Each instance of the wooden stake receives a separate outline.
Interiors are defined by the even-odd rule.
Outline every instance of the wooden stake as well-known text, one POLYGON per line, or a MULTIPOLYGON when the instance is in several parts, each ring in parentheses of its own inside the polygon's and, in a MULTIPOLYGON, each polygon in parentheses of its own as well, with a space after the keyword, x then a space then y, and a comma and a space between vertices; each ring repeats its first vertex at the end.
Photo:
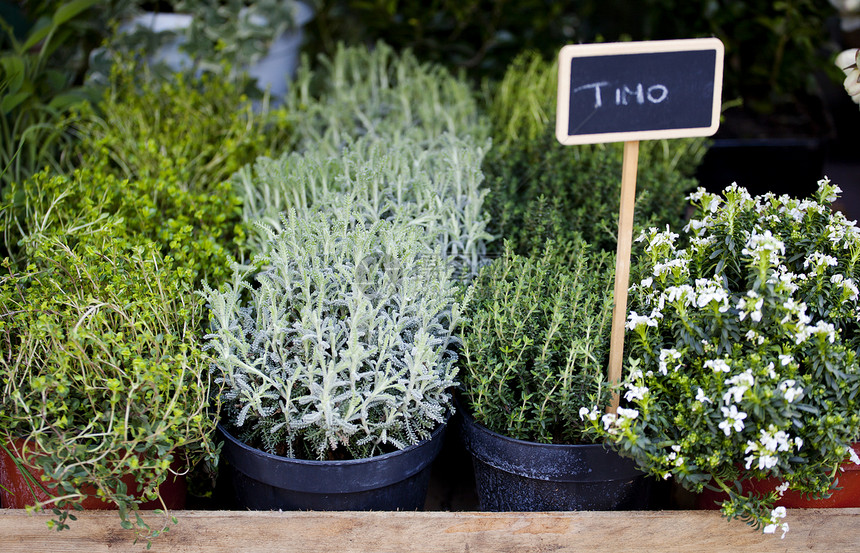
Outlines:
MULTIPOLYGON (((615 383, 621 380, 624 343, 624 336, 627 313, 627 298, 628 292, 635 198, 636 178, 638 162, 639 141, 629 141, 624 143, 623 153, 622 176, 617 244, 616 270, 614 292, 614 305, 611 332, 608 375, 611 382, 615 383)), ((607 412, 613 413, 617 411, 620 399, 618 394, 614 394, 607 412)))

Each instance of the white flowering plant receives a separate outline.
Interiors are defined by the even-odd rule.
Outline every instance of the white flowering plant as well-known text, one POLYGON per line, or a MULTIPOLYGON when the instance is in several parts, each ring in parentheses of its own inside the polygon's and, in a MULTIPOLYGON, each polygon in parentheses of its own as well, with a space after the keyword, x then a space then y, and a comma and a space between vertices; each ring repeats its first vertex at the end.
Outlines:
POLYGON ((829 208, 841 190, 824 178, 813 200, 768 194, 754 198, 734 184, 719 196, 700 189, 689 197, 697 209, 681 236, 652 228, 638 238, 643 245, 631 291, 626 343, 629 362, 620 392, 624 401, 616 414, 602 414, 597 408, 580 410, 581 417, 591 423, 590 430, 655 476, 674 479, 683 487, 697 493, 708 487, 726 494, 720 510, 728 519, 739 518, 767 533, 788 531, 784 508, 775 506, 783 492, 792 489, 812 498, 826 497, 838 486, 839 466, 850 458, 860 463, 848 446, 860 436, 860 370, 857 353, 860 342, 858 283, 860 235, 854 223, 829 208), (744 482, 775 477, 780 484, 771 492, 749 492, 744 482))

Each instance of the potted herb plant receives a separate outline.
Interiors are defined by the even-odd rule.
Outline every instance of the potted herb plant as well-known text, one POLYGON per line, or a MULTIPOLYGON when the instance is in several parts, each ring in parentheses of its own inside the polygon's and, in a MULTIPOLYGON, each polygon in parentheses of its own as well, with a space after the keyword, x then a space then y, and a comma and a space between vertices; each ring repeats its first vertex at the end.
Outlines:
POLYGON ((216 382, 224 385, 221 431, 225 439, 223 452, 232 469, 238 504, 252 509, 385 510, 415 510, 423 505, 429 479, 429 465, 441 447, 446 421, 452 409, 450 389, 455 377, 454 333, 461 323, 450 267, 440 262, 414 226, 383 221, 368 222, 348 201, 301 217, 292 209, 255 264, 263 268, 257 272, 237 267, 233 282, 217 291, 207 288, 203 292, 210 309, 211 332, 206 338, 216 382))
POLYGON ((120 25, 118 34, 113 38, 111 48, 129 52, 144 48, 149 54, 150 61, 156 64, 163 63, 172 71, 188 70, 221 73, 227 65, 233 70, 247 72, 261 90, 268 90, 274 99, 280 100, 286 93, 288 81, 295 73, 299 60, 299 52, 303 39, 303 28, 315 16, 313 3, 294 0, 176 0, 171 2, 140 3, 152 10, 139 12, 120 25))
MULTIPOLYGON (((697 208, 679 243, 679 234, 653 229, 639 237, 645 246, 638 264, 642 273, 631 288, 631 311, 628 318, 629 363, 624 387, 627 410, 615 417, 592 410, 587 417, 596 436, 606 439, 620 453, 635 460, 640 468, 697 493, 712 489, 723 494, 720 508, 727 519, 738 518, 768 533, 787 530, 785 503, 793 493, 814 498, 835 497, 860 471, 839 469, 849 458, 860 464, 852 446, 860 435, 860 368, 856 354, 860 345, 858 275, 860 235, 854 223, 828 207, 840 190, 825 180, 820 181, 815 199, 800 200, 771 194, 752 198, 745 189, 732 185, 720 197, 700 189, 690 197, 697 208), (763 486, 764 479, 773 479, 770 488, 763 486)), ((859 505, 857 493, 842 506, 859 505)))
POLYGON ((162 255, 152 241, 132 241, 123 233, 121 218, 101 218, 82 225, 87 231, 76 234, 44 232, 26 237, 28 266, 17 270, 6 257, 0 282, 0 468, 0 493, 5 507, 51 509, 55 516, 48 525, 62 530, 75 518, 72 511, 84 508, 117 508, 122 526, 148 541, 170 525, 150 526, 151 518, 140 516, 140 508, 169 510, 185 506, 182 477, 198 461, 218 458, 213 441, 215 418, 210 412, 208 368, 192 323, 204 306, 169 258, 162 255))
POLYGON ((502 257, 482 269, 471 285, 465 314, 470 323, 464 327, 461 360, 464 443, 473 458, 477 491, 482 511, 598 510, 645 507, 647 500, 648 483, 630 460, 622 458, 586 433, 587 427, 580 418, 580 410, 609 403, 610 386, 607 380, 609 329, 611 317, 613 268, 611 255, 592 251, 581 239, 562 247, 548 241, 543 252, 527 258, 513 253, 509 244, 502 257))

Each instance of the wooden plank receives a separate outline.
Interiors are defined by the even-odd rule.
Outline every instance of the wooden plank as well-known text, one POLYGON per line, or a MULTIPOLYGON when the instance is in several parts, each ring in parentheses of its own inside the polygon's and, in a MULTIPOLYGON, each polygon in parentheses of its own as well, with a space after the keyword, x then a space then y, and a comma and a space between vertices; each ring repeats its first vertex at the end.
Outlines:
MULTIPOLYGON (((180 522, 169 533, 153 542, 152 551, 178 553, 367 553, 511 553, 534 552, 690 553, 707 552, 795 553, 817 551, 847 553, 860 552, 860 509, 789 510, 790 531, 783 540, 777 535, 762 535, 738 521, 727 522, 715 511, 570 512, 563 513, 389 512, 290 512, 183 511, 175 513, 180 522)), ((143 552, 144 544, 133 545, 128 533, 119 528, 116 512, 83 512, 69 530, 54 532, 45 528, 46 515, 31 516, 20 510, 0 510, 0 553, 56 552, 60 553, 143 552)))

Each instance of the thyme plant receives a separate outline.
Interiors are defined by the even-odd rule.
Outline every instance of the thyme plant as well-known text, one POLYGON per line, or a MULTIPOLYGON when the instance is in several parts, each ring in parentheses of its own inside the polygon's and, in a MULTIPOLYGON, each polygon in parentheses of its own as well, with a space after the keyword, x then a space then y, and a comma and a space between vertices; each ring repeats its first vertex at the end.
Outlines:
POLYGON ((494 431, 514 438, 545 443, 589 443, 593 440, 579 416, 580 408, 604 404, 609 400, 606 371, 612 304, 613 266, 611 255, 594 251, 581 240, 563 247, 549 241, 544 252, 526 258, 515 253, 508 244, 502 257, 482 269, 469 288, 470 302, 465 313, 470 322, 464 329, 460 361, 465 399, 476 421, 494 431))
POLYGON ((108 83, 99 99, 78 109, 70 121, 79 142, 67 155, 87 166, 102 168, 124 178, 155 178, 173 181, 187 191, 209 193, 238 169, 261 155, 270 155, 287 137, 289 131, 283 110, 269 108, 265 102, 257 112, 245 92, 247 80, 225 80, 208 73, 197 78, 179 72, 170 79, 157 79, 146 64, 131 57, 120 57, 111 67, 108 83))
POLYGON ((216 382, 223 385, 224 422, 242 441, 271 453, 298 458, 321 459, 363 458, 402 448, 428 437, 452 410, 449 389, 454 383, 456 355, 453 348, 461 318, 449 267, 437 259, 420 238, 419 228, 383 221, 368 223, 349 205, 338 211, 301 216, 293 209, 286 215, 280 231, 270 230, 267 254, 256 261, 265 268, 254 275, 237 265, 233 281, 218 291, 205 287, 203 294, 209 306, 211 332, 205 337, 216 382))
MULTIPOLYGON (((490 232, 501 238, 490 248, 492 254, 500 255, 503 238, 509 240, 516 252, 527 256, 533 248, 541 249, 546 238, 564 242, 581 236, 602 250, 614 251, 616 247, 617 219, 619 207, 622 155, 620 144, 603 144, 568 147, 559 145, 554 135, 555 97, 557 90, 557 63, 543 60, 536 52, 526 52, 515 58, 499 83, 485 83, 484 99, 492 126, 493 147, 484 158, 483 170, 489 192, 485 204, 491 219, 490 232)), ((640 149, 635 216, 635 224, 640 228, 670 224, 675 228, 681 227, 686 206, 684 195, 697 186, 692 177, 706 150, 705 138, 645 141, 640 149)))
POLYGON ((162 254, 171 258, 177 268, 177 275, 189 282, 192 287, 204 279, 210 282, 228 279, 231 273, 230 266, 245 237, 238 214, 240 207, 229 183, 209 186, 207 192, 189 190, 174 178, 144 178, 124 180, 103 169, 85 168, 68 175, 53 175, 46 170, 19 184, 14 182, 10 189, 17 199, 4 212, 0 220, 10 258, 20 269, 28 264, 28 244, 48 236, 65 236, 70 245, 94 233, 101 233, 101 225, 109 219, 116 237, 133 242, 150 240, 155 243, 162 254))
MULTIPOLYGON (((285 154, 276 159, 259 158, 253 167, 247 166, 235 174, 232 180, 243 203, 243 219, 247 222, 263 221, 270 228, 280 229, 280 213, 292 208, 305 215, 322 210, 339 209, 337 195, 346 195, 366 222, 387 220, 420 228, 425 241, 444 259, 453 264, 458 276, 473 276, 485 258, 486 243, 493 239, 486 230, 489 220, 482 207, 486 191, 482 186, 481 160, 488 147, 476 145, 473 140, 444 134, 434 139, 423 141, 407 137, 380 138, 369 136, 358 139, 336 157, 319 150, 285 154)), ((266 227, 258 227, 248 235, 249 250, 261 252, 268 242, 266 227)))
POLYGON ((158 486, 173 474, 175 460, 185 472, 200 461, 217 462, 217 451, 212 439, 216 414, 210 411, 210 381, 207 365, 193 322, 204 306, 171 260, 163 256, 154 243, 115 237, 115 219, 95 222, 98 230, 72 241, 63 236, 42 236, 28 243, 29 266, 15 271, 7 259, 3 261, 4 275, 0 279, 0 446, 11 452, 17 439, 23 440, 20 462, 25 471, 41 471, 47 479, 32 478, 31 485, 42 489, 51 498, 47 501, 32 500, 37 509, 53 503, 50 527, 67 529, 83 499, 91 495, 118 506, 121 526, 147 541, 169 528, 170 520, 154 527, 137 511, 140 503, 160 498, 158 486), (129 487, 120 479, 132 475, 135 483, 129 487))
POLYGON ((673 479, 695 493, 707 486, 726 493, 721 512, 730 519, 737 517, 766 532, 788 531, 784 509, 773 507, 785 489, 825 498, 838 486, 839 466, 850 457, 860 465, 848 446, 860 438, 860 327, 860 292, 860 233, 854 223, 829 208, 840 190, 823 179, 814 199, 800 200, 769 194, 755 198, 733 184, 720 197, 700 189, 691 196, 697 211, 684 230, 689 236, 689 247, 678 248, 678 233, 653 229, 641 235, 640 276, 633 279, 628 327, 629 360, 622 394, 628 405, 618 409, 617 417, 584 408, 582 414, 594 432, 653 475, 673 479), (782 483, 775 490, 758 494, 743 486, 746 481, 773 477, 782 483))

